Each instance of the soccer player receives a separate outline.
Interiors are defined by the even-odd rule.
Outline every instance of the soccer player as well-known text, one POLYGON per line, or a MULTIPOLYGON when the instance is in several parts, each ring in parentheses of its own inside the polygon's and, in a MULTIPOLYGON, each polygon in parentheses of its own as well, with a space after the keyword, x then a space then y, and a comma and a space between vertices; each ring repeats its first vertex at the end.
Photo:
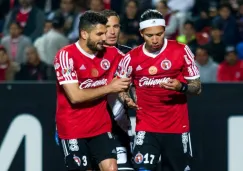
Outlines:
MULTIPOLYGON (((122 103, 120 101, 118 98, 118 94, 109 94, 108 97, 108 104, 109 104, 108 108, 111 114, 113 114, 112 118, 113 118, 112 132, 118 142, 118 144, 116 148, 117 150, 117 158, 118 170, 134 170, 132 166, 132 160, 131 147, 130 145, 132 141, 131 128, 131 123, 128 114, 128 110, 126 106, 122 103)), ((121 52, 126 53, 131 50, 131 48, 123 45, 119 45, 118 42, 120 31, 120 20, 119 16, 115 11, 109 10, 105 10, 101 12, 106 18, 107 16, 108 21, 106 24, 107 31, 106 34, 106 42, 105 40, 106 45, 110 46, 114 46, 120 50, 121 52)))
POLYGON ((117 170, 117 164, 116 143, 114 138, 111 133, 111 120, 107 108, 107 94, 121 92, 127 89, 131 79, 125 78, 121 79, 113 78, 120 60, 124 56, 114 47, 104 47, 107 18, 100 14, 95 12, 87 11, 80 18, 79 28, 80 32, 79 40, 75 43, 61 49, 57 54, 54 60, 54 65, 58 82, 57 87, 57 100, 56 121, 57 129, 60 140, 61 147, 64 153, 65 163, 68 170, 77 171, 91 170, 91 161, 94 158, 101 171, 113 171, 117 170))
MULTIPOLYGON (((191 169, 190 160, 192 156, 189 128, 189 124, 187 102, 187 94, 195 95, 200 94, 201 90, 200 75, 194 61, 194 56, 187 45, 181 44, 172 40, 168 40, 164 38, 166 28, 164 19, 162 14, 156 10, 147 10, 141 15, 140 24, 140 31, 145 43, 130 51, 120 62, 118 70, 120 77, 126 76, 131 77, 136 90, 137 104, 140 108, 137 112, 136 117, 136 134, 133 151, 134 163, 134 167, 138 170, 154 170, 161 157, 162 170, 177 171, 186 171, 191 169)), ((128 96, 126 93, 120 93, 121 99, 128 96)))

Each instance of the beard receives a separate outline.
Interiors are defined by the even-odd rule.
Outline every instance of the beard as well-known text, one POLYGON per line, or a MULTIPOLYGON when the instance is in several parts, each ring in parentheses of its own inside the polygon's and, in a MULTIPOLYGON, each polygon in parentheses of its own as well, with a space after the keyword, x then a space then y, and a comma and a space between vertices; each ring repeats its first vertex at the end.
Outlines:
POLYGON ((103 47, 104 43, 103 41, 96 42, 92 41, 89 37, 87 40, 87 46, 91 51, 95 52, 99 51, 103 51, 104 49, 104 45, 103 47))

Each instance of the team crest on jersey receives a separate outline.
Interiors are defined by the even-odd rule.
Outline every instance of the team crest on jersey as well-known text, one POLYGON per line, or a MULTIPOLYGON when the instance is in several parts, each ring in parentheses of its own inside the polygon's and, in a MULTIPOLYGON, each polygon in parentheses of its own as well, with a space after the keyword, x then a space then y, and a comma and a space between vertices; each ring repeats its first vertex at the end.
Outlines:
POLYGON ((75 155, 74 154, 73 159, 78 166, 82 165, 81 164, 81 161, 79 157, 75 155))
POLYGON ((142 154, 141 153, 137 153, 134 159, 134 162, 138 164, 141 164, 142 163, 144 158, 142 154))
POLYGON ((148 71, 149 71, 150 76, 151 75, 155 75, 156 74, 158 70, 155 66, 151 66, 148 71))
POLYGON ((101 68, 105 70, 108 70, 110 67, 110 63, 107 59, 103 59, 100 64, 101 68))
POLYGON ((91 70, 91 74, 93 77, 97 77, 99 74, 98 70, 96 68, 92 68, 91 70))
POLYGON ((161 68, 165 70, 169 70, 170 69, 172 65, 170 60, 166 59, 162 61, 161 64, 161 68))

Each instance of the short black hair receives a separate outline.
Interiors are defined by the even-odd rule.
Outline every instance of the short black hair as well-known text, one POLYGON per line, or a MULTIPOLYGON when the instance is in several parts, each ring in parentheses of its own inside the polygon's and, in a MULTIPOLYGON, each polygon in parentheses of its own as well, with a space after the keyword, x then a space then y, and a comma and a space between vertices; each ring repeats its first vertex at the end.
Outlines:
POLYGON ((106 10, 108 9, 104 10, 100 13, 103 15, 107 18, 111 17, 112 16, 116 16, 114 17, 120 18, 118 14, 114 11, 112 10, 106 10))
POLYGON ((227 8, 228 10, 232 12, 232 8, 229 2, 224 2, 220 4, 219 9, 220 10, 223 8, 227 8))
POLYGON ((56 14, 52 20, 52 24, 54 29, 59 29, 63 28, 65 24, 65 20, 63 16, 61 15, 56 14))
POLYGON ((140 22, 145 21, 151 19, 164 19, 163 15, 158 11, 153 9, 149 9, 147 10, 142 14, 140 18, 140 22))
POLYGON ((139 4, 137 0, 127 0, 125 4, 126 7, 130 2, 131 2, 135 3, 138 8, 139 4))
POLYGON ((187 25, 191 25, 193 29, 194 27, 195 29, 195 25, 194 22, 190 20, 186 20, 184 24, 184 26, 187 25))
POLYGON ((13 24, 17 25, 19 29, 23 29, 23 28, 20 23, 21 22, 13 21, 12 21, 9 26, 11 26, 13 24))
POLYGON ((92 11, 87 11, 82 15, 81 16, 79 22, 79 31, 81 30, 90 31, 92 27, 93 27, 98 24, 107 25, 105 24, 109 21, 108 20, 105 16, 100 13, 92 11))
POLYGON ((196 48, 199 49, 201 49, 205 51, 207 54, 209 50, 207 45, 200 45, 196 48))

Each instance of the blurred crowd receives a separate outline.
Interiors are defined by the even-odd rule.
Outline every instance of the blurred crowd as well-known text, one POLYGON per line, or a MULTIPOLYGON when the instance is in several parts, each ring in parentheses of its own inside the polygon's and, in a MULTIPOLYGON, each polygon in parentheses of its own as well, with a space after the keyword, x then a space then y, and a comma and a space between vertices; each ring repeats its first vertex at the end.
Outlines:
POLYGON ((26 81, 55 81, 55 73, 52 65, 55 54, 61 48, 66 45, 77 41, 79 33, 78 27, 79 17, 87 10, 91 10, 99 12, 105 9, 111 9, 117 12, 120 16, 121 30, 119 43, 124 45, 135 47, 144 42, 139 35, 139 20, 141 13, 150 8, 156 9, 162 13, 166 21, 166 31, 165 35, 167 39, 173 39, 179 42, 187 44, 195 55, 196 63, 199 68, 202 83, 229 82, 239 82, 243 80, 243 0, 139 0, 0 0, 0 58, 0 81, 11 81, 15 80, 26 81))

